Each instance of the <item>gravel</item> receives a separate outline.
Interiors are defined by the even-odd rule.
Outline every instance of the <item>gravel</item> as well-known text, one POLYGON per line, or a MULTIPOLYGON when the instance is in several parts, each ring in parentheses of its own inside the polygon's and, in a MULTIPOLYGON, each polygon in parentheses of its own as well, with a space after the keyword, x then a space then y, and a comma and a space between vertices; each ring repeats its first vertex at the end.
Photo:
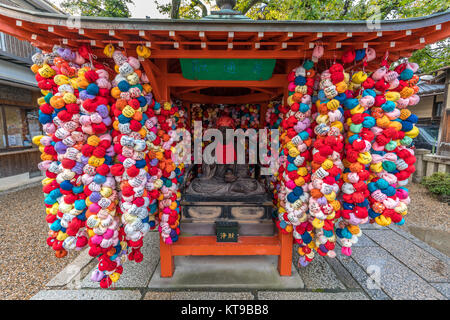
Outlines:
POLYGON ((42 289, 45 285, 49 281, 77 256, 78 252, 72 251, 63 259, 56 258, 51 248, 47 246, 46 241, 48 230, 48 226, 45 220, 45 208, 43 202, 44 198, 41 187, 39 186, 5 194, 0 194, 0 299, 28 299, 42 289))
POLYGON ((450 211, 450 206, 446 203, 441 202, 434 197, 428 191, 425 187, 417 183, 410 183, 407 187, 409 190, 411 201, 409 206, 407 215, 405 217, 406 223, 404 228, 412 225, 420 227, 450 232, 450 221, 449 217, 450 211))

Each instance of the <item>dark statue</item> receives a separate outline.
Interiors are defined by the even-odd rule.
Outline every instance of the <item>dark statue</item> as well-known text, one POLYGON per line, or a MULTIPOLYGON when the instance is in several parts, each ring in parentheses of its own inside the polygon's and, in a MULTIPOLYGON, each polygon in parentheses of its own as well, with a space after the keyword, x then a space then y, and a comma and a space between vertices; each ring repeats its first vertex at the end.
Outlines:
MULTIPOLYGON (((215 197, 220 196, 234 196, 257 195, 265 194, 266 190, 263 184, 250 176, 249 164, 223 163, 215 163, 213 164, 202 164, 202 176, 193 178, 186 190, 186 194, 193 195, 211 196, 215 197)), ((234 127, 234 121, 229 117, 220 117, 217 121, 217 126, 224 136, 227 129, 234 127)))

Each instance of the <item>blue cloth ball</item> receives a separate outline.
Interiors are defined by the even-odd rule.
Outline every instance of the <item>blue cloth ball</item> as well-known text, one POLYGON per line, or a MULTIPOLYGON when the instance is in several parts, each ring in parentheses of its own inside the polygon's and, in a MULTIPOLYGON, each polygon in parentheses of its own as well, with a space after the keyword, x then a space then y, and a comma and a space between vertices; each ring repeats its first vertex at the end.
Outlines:
POLYGON ((365 56, 366 54, 366 50, 364 49, 358 49, 360 50, 356 50, 355 60, 357 61, 361 61, 365 56))
POLYGON ((69 180, 65 180, 60 184, 60 188, 67 191, 72 190, 73 186, 71 182, 69 180))
POLYGON ((402 131, 407 132, 413 129, 414 125, 412 122, 406 121, 402 121, 402 131))
POLYGON ((310 109, 309 105, 308 105, 304 103, 300 103, 299 110, 300 112, 305 113, 310 109))
POLYGON ((411 69, 406 68, 406 69, 401 72, 400 77, 401 80, 405 80, 405 81, 409 80, 413 77, 414 73, 411 69))
POLYGON ((97 84, 93 83, 91 83, 87 86, 86 90, 88 94, 95 96, 97 96, 99 92, 99 88, 97 84))
POLYGON ((350 99, 346 99, 343 104, 345 108, 350 109, 352 109, 356 107, 359 103, 358 99, 352 98, 350 99))
POLYGON ((118 83, 118 87, 121 92, 128 92, 129 88, 130 90, 130 86, 129 83, 125 80, 123 80, 118 83))
POLYGON ((51 123, 53 118, 52 117, 51 115, 47 114, 41 113, 38 118, 40 123, 44 125, 44 124, 51 123))
POLYGON ((306 84, 306 78, 302 76, 297 76, 294 81, 294 83, 298 86, 302 86, 306 84))

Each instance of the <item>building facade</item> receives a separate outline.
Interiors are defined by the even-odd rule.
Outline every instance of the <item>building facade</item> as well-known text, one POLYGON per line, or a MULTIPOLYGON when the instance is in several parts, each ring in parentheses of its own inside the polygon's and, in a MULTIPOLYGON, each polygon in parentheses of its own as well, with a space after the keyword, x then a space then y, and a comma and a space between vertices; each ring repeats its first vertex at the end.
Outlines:
MULTIPOLYGON (((40 152, 32 143, 31 138, 42 133, 42 129, 38 119, 38 110, 36 101, 40 94, 34 75, 30 69, 31 63, 31 56, 37 51, 29 42, 20 40, 8 34, 0 33, 0 191, 18 186, 22 184, 39 180, 41 174, 37 168, 37 164, 40 160, 40 152)), ((62 13, 45 1, 0 0, 0 3, 15 7, 43 12, 62 13)))

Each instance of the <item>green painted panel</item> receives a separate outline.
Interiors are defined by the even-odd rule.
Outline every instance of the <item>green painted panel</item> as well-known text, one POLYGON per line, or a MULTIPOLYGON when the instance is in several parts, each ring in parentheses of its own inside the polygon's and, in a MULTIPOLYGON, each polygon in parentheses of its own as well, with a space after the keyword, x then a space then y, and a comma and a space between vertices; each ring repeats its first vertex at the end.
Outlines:
POLYGON ((180 61, 183 77, 190 80, 244 80, 248 81, 257 80, 267 80, 271 78, 275 65, 276 59, 180 59, 180 61))

